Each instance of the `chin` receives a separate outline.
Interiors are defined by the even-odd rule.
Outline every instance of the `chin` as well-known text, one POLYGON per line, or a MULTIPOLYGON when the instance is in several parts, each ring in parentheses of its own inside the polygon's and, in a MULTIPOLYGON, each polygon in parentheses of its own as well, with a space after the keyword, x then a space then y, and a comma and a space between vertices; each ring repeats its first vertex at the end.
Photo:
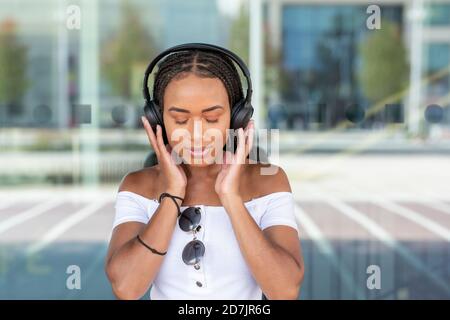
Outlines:
POLYGON ((208 161, 208 162, 203 159, 199 159, 197 160, 193 158, 189 159, 183 158, 183 163, 185 163, 187 165, 194 167, 204 167, 212 165, 216 163, 214 160, 211 164, 211 161, 208 161))
POLYGON ((211 165, 211 164, 203 162, 201 163, 185 163, 191 167, 206 167, 211 165))

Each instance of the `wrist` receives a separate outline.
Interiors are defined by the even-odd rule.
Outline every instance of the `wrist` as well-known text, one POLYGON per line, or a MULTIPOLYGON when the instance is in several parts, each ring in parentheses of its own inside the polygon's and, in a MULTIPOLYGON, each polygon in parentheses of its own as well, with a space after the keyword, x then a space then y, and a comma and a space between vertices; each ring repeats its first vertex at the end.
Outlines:
MULTIPOLYGON (((169 193, 171 195, 179 197, 184 198, 185 194, 185 189, 183 188, 167 188, 165 192, 169 193)), ((180 199, 179 201, 181 201, 180 199)))
MULTIPOLYGON (((184 197, 185 191, 179 188, 169 189, 171 188, 167 189, 164 191, 173 196, 179 197, 184 199, 184 197)), ((179 204, 177 205, 181 206, 183 202, 183 200, 176 198, 173 199, 179 204)), ((167 196, 166 198, 168 198, 167 196)))
POLYGON ((221 194, 220 193, 219 198, 223 206, 226 207, 232 204, 243 202, 242 198, 239 194, 235 193, 227 193, 225 194, 221 194))
POLYGON ((168 197, 170 196, 166 196, 162 198, 160 202, 160 205, 167 204, 171 204, 168 206, 176 208, 177 209, 173 211, 176 211, 176 217, 179 217, 179 212, 182 201, 176 198, 168 197))

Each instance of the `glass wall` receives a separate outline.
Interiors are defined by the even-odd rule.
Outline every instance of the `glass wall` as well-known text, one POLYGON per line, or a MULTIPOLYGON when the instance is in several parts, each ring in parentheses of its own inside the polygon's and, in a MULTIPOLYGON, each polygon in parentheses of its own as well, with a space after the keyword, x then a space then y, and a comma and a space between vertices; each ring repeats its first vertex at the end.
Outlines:
MULTIPOLYGON (((280 94, 285 106, 286 127, 290 129, 312 130, 332 128, 347 119, 355 122, 357 128, 373 128, 385 120, 375 116, 362 120, 360 116, 369 106, 371 102, 369 98, 371 92, 365 88, 374 84, 370 82, 377 79, 366 79, 360 71, 364 70, 364 63, 376 63, 377 56, 372 56, 363 49, 368 45, 370 30, 366 26, 367 15, 366 10, 367 6, 361 5, 285 5, 282 9, 282 50, 281 81, 288 84, 280 94), (374 60, 366 62, 367 58, 374 60)), ((401 42, 403 10, 401 6, 382 6, 384 23, 399 29, 398 48, 390 49, 404 54, 397 57, 402 61, 392 61, 392 64, 403 63, 408 58, 401 42)), ((392 40, 385 36, 378 45, 392 45, 392 40)), ((394 75, 384 74, 392 82, 406 79, 390 79, 394 75)), ((380 75, 379 83, 387 80, 380 75)), ((390 86, 394 93, 395 86, 390 86)), ((402 77, 406 75, 405 69, 402 77)))
POLYGON ((306 268, 305 278, 299 299, 377 299, 450 298, 450 266, 449 261, 450 203, 448 188, 450 177, 450 109, 448 92, 450 88, 450 1, 384 1, 379 7, 380 28, 368 28, 377 11, 362 1, 259 0, 262 12, 251 10, 248 0, 0 0, 0 298, 113 299, 103 266, 114 214, 114 204, 119 184, 126 174, 153 165, 153 154, 139 120, 143 106, 141 87, 145 68, 155 55, 168 47, 185 42, 207 42, 230 48, 252 67, 252 80, 259 85, 262 103, 255 102, 261 115, 259 129, 279 129, 278 154, 267 146, 270 155, 287 173, 296 201, 295 209, 306 268), (81 289, 69 288, 67 279, 77 267, 81 272, 81 289))
POLYGON ((0 299, 31 298, 43 299, 52 298, 65 299, 114 298, 103 268, 114 212, 114 201, 119 183, 128 172, 142 169, 150 163, 152 151, 139 119, 143 109, 142 82, 146 66, 157 53, 173 45, 188 42, 205 42, 227 47, 248 60, 248 12, 239 1, 127 0, 42 0, 0 0, 0 203, 0 299), (65 283, 72 267, 79 267, 82 273, 81 289, 69 290, 65 283))

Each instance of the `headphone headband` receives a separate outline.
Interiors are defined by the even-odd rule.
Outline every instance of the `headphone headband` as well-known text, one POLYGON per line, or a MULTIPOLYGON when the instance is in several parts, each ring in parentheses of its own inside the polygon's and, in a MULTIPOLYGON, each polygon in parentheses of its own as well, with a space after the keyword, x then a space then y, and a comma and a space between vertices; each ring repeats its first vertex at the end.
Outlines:
POLYGON ((246 65, 242 59, 237 55, 231 51, 222 47, 210 44, 202 43, 187 43, 172 47, 162 52, 153 59, 146 69, 143 84, 143 94, 147 104, 151 99, 149 90, 148 85, 148 80, 149 76, 153 70, 156 65, 163 57, 176 52, 188 50, 193 50, 197 49, 210 51, 223 53, 237 64, 243 73, 246 79, 247 83, 247 93, 245 99, 245 105, 248 105, 250 103, 252 94, 252 85, 251 80, 250 73, 246 65))

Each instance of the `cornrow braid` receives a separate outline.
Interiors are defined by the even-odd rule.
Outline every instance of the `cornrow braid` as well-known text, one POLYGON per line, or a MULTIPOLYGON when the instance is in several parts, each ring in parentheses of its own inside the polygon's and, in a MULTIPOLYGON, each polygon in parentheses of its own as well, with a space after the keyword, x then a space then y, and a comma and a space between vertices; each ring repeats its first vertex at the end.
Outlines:
POLYGON ((229 103, 231 107, 235 106, 239 101, 243 99, 243 90, 239 74, 231 59, 224 54, 196 49, 193 50, 181 51, 169 55, 158 64, 158 69, 155 75, 153 90, 153 99, 160 109, 162 114, 164 108, 163 103, 163 98, 165 90, 170 81, 174 79, 181 79, 192 73, 200 77, 211 78, 217 78, 221 80, 225 87, 228 94, 229 103))

